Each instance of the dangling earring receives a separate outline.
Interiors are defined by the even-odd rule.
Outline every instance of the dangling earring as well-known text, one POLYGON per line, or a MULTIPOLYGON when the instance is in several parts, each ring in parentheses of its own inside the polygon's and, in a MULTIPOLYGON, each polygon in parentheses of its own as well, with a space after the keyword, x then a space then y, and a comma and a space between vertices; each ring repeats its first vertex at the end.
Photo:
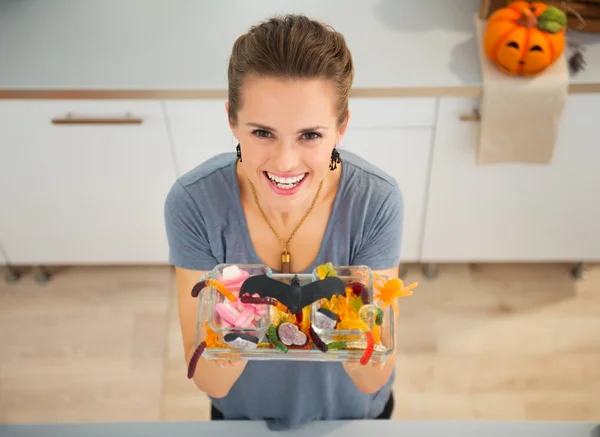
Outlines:
POLYGON ((242 162, 241 150, 240 143, 238 143, 238 145, 236 147, 237 159, 238 157, 239 162, 242 162))
POLYGON ((331 161, 329 167, 330 170, 333 171, 337 168, 337 164, 341 162, 339 153, 335 147, 334 147, 331 154, 331 161))

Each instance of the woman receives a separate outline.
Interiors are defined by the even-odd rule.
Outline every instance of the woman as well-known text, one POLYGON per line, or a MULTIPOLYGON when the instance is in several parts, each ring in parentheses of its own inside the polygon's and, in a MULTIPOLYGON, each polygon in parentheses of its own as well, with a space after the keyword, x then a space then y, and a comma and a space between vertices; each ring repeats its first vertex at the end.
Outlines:
MULTIPOLYGON (((252 28, 235 42, 228 67, 229 93, 226 111, 232 132, 239 143, 236 151, 215 156, 179 178, 166 198, 165 214, 171 261, 176 267, 180 318, 186 361, 193 355, 197 301, 189 294, 203 273, 220 263, 265 264, 275 271, 310 272, 319 264, 331 262, 335 265, 367 265, 380 274, 397 277, 403 216, 402 198, 396 180, 352 153, 337 150, 349 121, 348 97, 354 75, 351 55, 342 36, 326 26, 302 16, 286 16, 272 19, 252 28)), ((389 418, 393 407, 392 386, 396 356, 391 356, 384 366, 282 361, 215 362, 199 358, 193 382, 212 400, 212 418, 267 420, 272 429, 295 428, 313 420, 389 418)))

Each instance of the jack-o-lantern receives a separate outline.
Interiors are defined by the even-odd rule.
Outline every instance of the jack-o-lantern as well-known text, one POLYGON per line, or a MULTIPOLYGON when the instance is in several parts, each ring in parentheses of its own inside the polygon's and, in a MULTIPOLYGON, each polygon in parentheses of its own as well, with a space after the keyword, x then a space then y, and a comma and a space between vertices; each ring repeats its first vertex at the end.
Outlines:
POLYGON ((484 45, 486 55, 498 68, 507 74, 513 75, 534 76, 540 73, 555 62, 563 53, 566 43, 566 30, 567 18, 565 13, 559 9, 540 2, 515 1, 502 8, 497 10, 489 17, 486 27, 484 45))

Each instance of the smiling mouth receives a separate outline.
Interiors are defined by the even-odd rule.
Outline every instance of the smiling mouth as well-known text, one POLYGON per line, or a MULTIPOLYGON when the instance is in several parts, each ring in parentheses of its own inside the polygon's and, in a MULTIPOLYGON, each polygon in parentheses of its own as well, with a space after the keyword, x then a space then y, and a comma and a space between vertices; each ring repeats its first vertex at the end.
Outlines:
POLYGON ((302 182, 309 173, 305 173, 294 177, 287 178, 283 178, 275 175, 269 172, 265 171, 264 173, 267 178, 272 184, 281 189, 285 190, 294 188, 302 182))

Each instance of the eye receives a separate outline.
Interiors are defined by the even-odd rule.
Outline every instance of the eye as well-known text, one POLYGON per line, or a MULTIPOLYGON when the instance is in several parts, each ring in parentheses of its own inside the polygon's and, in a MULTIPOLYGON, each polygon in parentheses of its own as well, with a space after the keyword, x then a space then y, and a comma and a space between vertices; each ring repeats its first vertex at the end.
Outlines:
POLYGON ((531 47, 530 51, 536 51, 543 52, 543 49, 538 45, 533 45, 535 46, 531 47))
POLYGON ((508 47, 512 47, 516 49, 519 49, 519 44, 517 42, 513 41, 512 41, 507 44, 508 47))
POLYGON ((253 136, 254 135, 263 138, 271 138, 271 133, 265 130, 261 129, 256 129, 252 131, 253 136))
POLYGON ((322 135, 317 132, 308 132, 303 134, 303 139, 309 140, 315 140, 322 137, 322 135))

